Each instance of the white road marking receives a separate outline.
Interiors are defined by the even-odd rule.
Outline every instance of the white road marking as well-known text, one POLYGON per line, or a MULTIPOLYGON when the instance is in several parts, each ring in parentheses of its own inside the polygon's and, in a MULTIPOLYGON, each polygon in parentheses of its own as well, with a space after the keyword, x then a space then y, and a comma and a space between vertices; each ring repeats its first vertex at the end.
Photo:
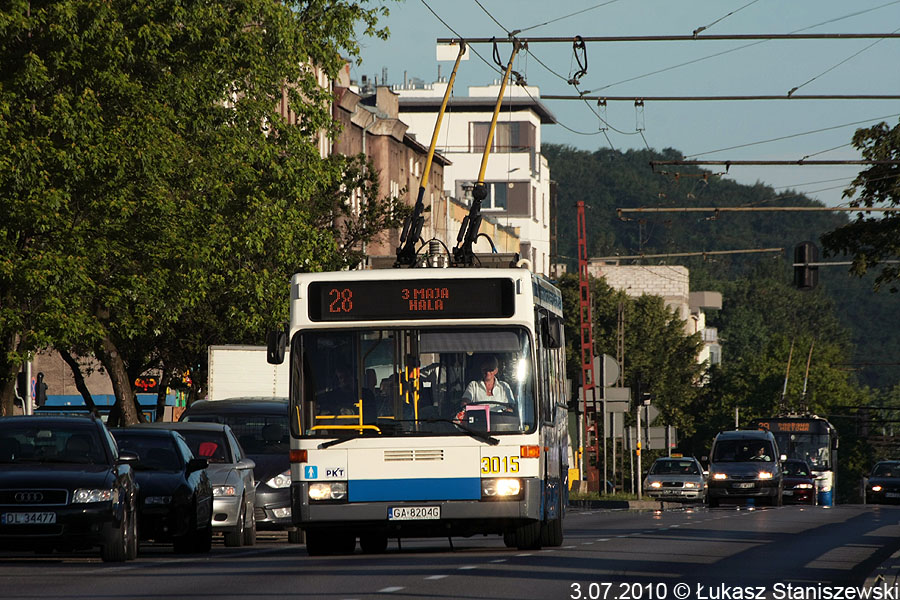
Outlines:
POLYGON ((392 587, 387 587, 377 591, 376 593, 393 593, 401 590, 405 588, 402 586, 390 586, 392 587))
POLYGON ((427 580, 437 580, 442 579, 448 577, 448 575, 446 574, 441 574, 439 575, 432 575, 425 578, 427 580))

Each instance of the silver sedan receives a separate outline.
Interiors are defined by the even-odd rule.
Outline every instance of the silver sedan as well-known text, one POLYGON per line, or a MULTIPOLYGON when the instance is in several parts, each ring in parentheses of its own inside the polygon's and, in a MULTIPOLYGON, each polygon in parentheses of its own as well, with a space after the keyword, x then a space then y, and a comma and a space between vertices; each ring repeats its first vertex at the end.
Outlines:
POLYGON ((699 462, 693 457, 666 457, 655 460, 643 484, 643 491, 652 498, 663 501, 704 502, 706 497, 706 478, 699 462))

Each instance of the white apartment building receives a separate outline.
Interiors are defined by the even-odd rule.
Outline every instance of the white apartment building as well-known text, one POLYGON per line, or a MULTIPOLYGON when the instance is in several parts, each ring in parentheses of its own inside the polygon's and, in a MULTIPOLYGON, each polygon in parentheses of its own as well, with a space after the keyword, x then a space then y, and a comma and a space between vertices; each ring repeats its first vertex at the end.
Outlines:
MULTIPOLYGON (((519 230, 519 241, 508 238, 496 247, 497 252, 516 252, 531 261, 535 272, 550 275, 550 215, 551 197, 550 172, 547 161, 541 152, 541 125, 557 123, 555 118, 539 99, 539 88, 507 85, 485 174, 487 196, 482 205, 482 213, 492 218, 497 224, 519 230), (518 247, 502 246, 516 243, 518 247)), ((468 87, 468 97, 451 96, 443 121, 436 149, 452 163, 444 168, 444 193, 470 205, 471 191, 478 176, 492 116, 501 85, 497 82, 491 85, 468 87)), ((422 144, 430 144, 437 117, 447 86, 446 80, 431 84, 393 85, 392 90, 399 95, 399 118, 409 126, 408 130, 422 144)), ((458 230, 440 232, 448 243, 455 244, 458 230)), ((478 252, 491 251, 490 245, 479 241, 478 252)))
POLYGON ((708 361, 710 365, 719 364, 723 358, 716 328, 706 326, 706 310, 722 308, 722 293, 713 291, 691 292, 689 288, 689 271, 685 266, 667 265, 622 265, 596 260, 588 263, 588 272, 591 276, 604 279, 609 286, 615 289, 624 291, 628 296, 639 297, 644 294, 661 296, 666 304, 685 324, 685 332, 688 336, 700 332, 703 343, 697 358, 700 363, 708 361))

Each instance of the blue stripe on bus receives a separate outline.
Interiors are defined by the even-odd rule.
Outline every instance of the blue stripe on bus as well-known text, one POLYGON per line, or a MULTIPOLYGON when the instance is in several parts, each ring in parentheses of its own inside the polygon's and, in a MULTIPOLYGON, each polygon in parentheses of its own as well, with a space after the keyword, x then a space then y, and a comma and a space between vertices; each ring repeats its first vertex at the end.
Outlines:
POLYGON ((415 501, 438 500, 479 500, 481 496, 480 478, 416 478, 408 479, 350 480, 348 484, 348 497, 350 502, 379 501, 415 501))

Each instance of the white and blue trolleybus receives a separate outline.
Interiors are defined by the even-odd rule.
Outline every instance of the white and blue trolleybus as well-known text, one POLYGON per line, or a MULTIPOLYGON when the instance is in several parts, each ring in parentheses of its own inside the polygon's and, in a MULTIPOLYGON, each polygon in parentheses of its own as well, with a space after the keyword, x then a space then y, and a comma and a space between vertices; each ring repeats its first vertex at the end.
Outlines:
POLYGON ((544 278, 524 268, 467 268, 391 269, 294 275, 291 284, 291 319, 287 338, 270 335, 270 363, 285 358, 284 346, 289 345, 292 506, 294 522, 305 531, 308 551, 313 555, 348 553, 355 550, 357 538, 364 552, 384 552, 390 539, 499 534, 507 546, 523 549, 562 544, 562 521, 567 503, 568 444, 561 292, 544 278))

